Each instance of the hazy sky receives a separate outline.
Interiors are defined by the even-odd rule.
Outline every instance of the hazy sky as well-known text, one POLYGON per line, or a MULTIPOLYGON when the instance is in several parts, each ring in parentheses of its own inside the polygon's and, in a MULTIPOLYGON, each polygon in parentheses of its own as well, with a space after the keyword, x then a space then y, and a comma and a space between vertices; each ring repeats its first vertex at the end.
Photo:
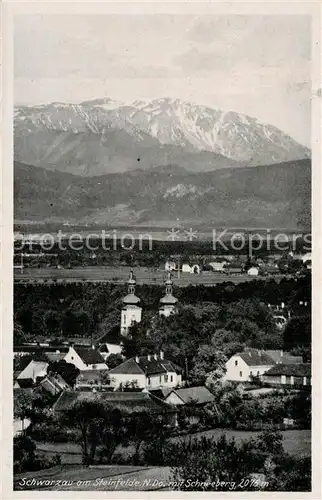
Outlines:
POLYGON ((254 116, 267 123, 274 124, 303 144, 310 145, 310 96, 311 88, 310 65, 310 18, 302 16, 193 16, 161 15, 78 15, 17 16, 15 23, 14 61, 15 65, 15 103, 45 103, 53 101, 76 102, 103 97, 108 97, 128 101, 140 98, 173 97, 223 109, 239 111, 254 116))

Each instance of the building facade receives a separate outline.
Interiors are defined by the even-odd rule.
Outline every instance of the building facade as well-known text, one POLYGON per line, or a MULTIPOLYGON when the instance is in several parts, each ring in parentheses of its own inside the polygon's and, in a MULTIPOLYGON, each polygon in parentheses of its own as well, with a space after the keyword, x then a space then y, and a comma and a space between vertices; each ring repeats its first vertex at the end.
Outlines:
POLYGON ((142 316, 142 308, 139 306, 140 300, 135 294, 136 280, 132 270, 128 282, 128 293, 123 299, 123 306, 121 312, 121 320, 120 333, 124 336, 128 335, 129 329, 132 326, 136 323, 140 323, 142 316))

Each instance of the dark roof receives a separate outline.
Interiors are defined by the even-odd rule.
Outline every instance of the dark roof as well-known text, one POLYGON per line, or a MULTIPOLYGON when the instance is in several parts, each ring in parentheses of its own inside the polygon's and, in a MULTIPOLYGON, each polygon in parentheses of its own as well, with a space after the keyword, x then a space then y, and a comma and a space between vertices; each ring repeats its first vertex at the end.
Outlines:
POLYGON ((100 353, 96 349, 84 347, 74 346, 74 351, 78 354, 85 364, 89 365, 90 364, 94 364, 105 363, 104 359, 103 358, 100 353))
POLYGON ((99 383, 101 375, 107 373, 109 369, 103 370, 98 370, 95 369, 91 370, 84 370, 80 371, 80 372, 76 379, 76 383, 79 384, 84 384, 92 382, 95 383, 99 383))
POLYGON ((99 344, 109 343, 118 345, 121 343, 122 337, 120 334, 120 328, 119 324, 113 326, 110 330, 102 335, 95 341, 95 345, 101 345, 99 344))
POLYGON ((65 352, 61 352, 57 353, 58 352, 48 353, 46 351, 45 355, 47 359, 50 363, 53 362, 59 361, 64 359, 66 355, 66 353, 65 352))
POLYGON ((303 357, 301 356, 294 356, 286 352, 284 352, 280 350, 265 350, 266 354, 272 358, 275 363, 292 364, 302 364, 303 362, 303 357))
POLYGON ((40 382, 41 387, 52 394, 57 394, 63 390, 69 388, 69 386, 63 378, 58 374, 54 375, 56 376, 50 375, 52 376, 48 376, 40 382))
POLYGON ((130 358, 114 368, 110 370, 109 369, 109 374, 140 374, 144 374, 143 370, 141 369, 137 363, 136 364, 135 358, 130 358))
POLYGON ((192 387, 186 388, 176 389, 170 392, 174 392, 185 404, 187 404, 194 402, 197 404, 202 404, 214 401, 214 396, 206 387, 202 386, 198 386, 196 387, 192 387))
POLYGON ((235 356, 240 356, 248 366, 255 366, 266 365, 270 366, 276 364, 273 360, 265 351, 261 351, 256 349, 248 349, 243 352, 235 354, 235 356))
POLYGON ((71 391, 64 391, 56 402, 53 407, 54 411, 62 411, 70 409, 77 403, 84 401, 100 401, 120 410, 124 410, 133 413, 149 411, 154 413, 167 412, 171 412, 176 411, 174 407, 145 392, 121 392, 117 391, 113 392, 71 391))
POLYGON ((170 388, 159 388, 161 389, 157 389, 149 390, 149 393, 158 398, 162 400, 166 398, 172 391, 174 389, 170 388))
POLYGON ((152 355, 149 361, 148 356, 140 356, 138 364, 135 358, 131 358, 109 371, 110 374, 144 374, 147 376, 155 374, 171 372, 181 373, 182 369, 170 361, 165 359, 160 359, 160 356, 156 361, 152 355))
POLYGON ((307 377, 311 377, 311 364, 307 364, 301 363, 303 364, 277 364, 267 371, 264 375, 272 376, 281 375, 290 376, 307 377))

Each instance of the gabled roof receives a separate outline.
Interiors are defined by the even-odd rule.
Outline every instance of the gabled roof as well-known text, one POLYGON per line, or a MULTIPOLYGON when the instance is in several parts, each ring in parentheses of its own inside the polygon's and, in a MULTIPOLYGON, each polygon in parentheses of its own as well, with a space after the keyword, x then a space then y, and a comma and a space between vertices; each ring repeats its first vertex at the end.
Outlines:
POLYGON ((100 353, 96 349, 84 347, 74 346, 73 348, 85 364, 89 365, 92 364, 98 364, 105 363, 104 359, 103 358, 100 353))
POLYGON ((135 375, 140 374, 144 374, 144 372, 137 363, 136 364, 135 358, 130 358, 114 368, 110 370, 109 369, 109 374, 133 374, 135 375))
POLYGON ((61 352, 57 353, 58 352, 51 353, 45 353, 45 355, 49 363, 63 360, 65 358, 66 354, 65 352, 61 352))
POLYGON ((114 326, 109 330, 109 331, 105 333, 95 341, 95 345, 98 345, 106 343, 117 345, 121 345, 120 344, 122 340, 122 336, 120 334, 120 328, 119 324, 114 326))
POLYGON ((247 349, 247 350, 240 353, 237 353, 233 356, 238 356, 242 358, 245 363, 249 366, 261 366, 265 365, 270 366, 274 365, 275 363, 271 357, 264 351, 262 351, 255 349, 247 349))
POLYGON ((194 402, 197 404, 202 404, 214 401, 214 396, 206 387, 202 386, 196 386, 198 387, 193 387, 177 389, 174 389, 170 394, 173 392, 186 404, 194 402))
POLYGON ((120 410, 126 411, 132 413, 152 412, 153 413, 174 412, 176 411, 174 407, 145 392, 122 392, 118 391, 112 392, 98 392, 94 393, 91 391, 77 392, 79 391, 64 391, 56 402, 53 407, 53 411, 62 411, 71 409, 75 404, 84 401, 100 401, 120 410))
POLYGON ((57 374, 55 376, 51 375, 42 380, 40 384, 43 388, 44 389, 52 394, 57 394, 63 390, 69 388, 69 386, 65 380, 63 379, 61 375, 57 374))
POLYGON ((84 384, 92 382, 93 383, 99 383, 101 375, 104 374, 108 372, 108 369, 104 370, 98 370, 95 369, 91 370, 82 370, 79 374, 76 379, 76 384, 84 384))
POLYGON ((301 363, 303 364, 277 364, 268 370, 264 375, 272 376, 281 375, 290 376, 307 377, 311 377, 311 364, 307 364, 301 363))
POLYGON ((293 356, 286 352, 280 351, 282 350, 265 350, 266 353, 272 358, 275 363, 292 364, 299 364, 303 363, 303 357, 301 356, 293 356))
POLYGON ((48 367, 48 362, 44 361, 36 361, 32 360, 23 371, 19 374, 17 378, 18 380, 23 379, 29 379, 33 380, 37 377, 40 376, 45 375, 48 367))
POLYGON ((112 375, 115 374, 144 374, 147 376, 155 374, 161 374, 169 372, 181 373, 182 369, 178 366, 168 360, 158 358, 156 361, 152 355, 150 361, 148 356, 140 356, 138 363, 135 358, 131 358, 122 363, 108 372, 112 375))

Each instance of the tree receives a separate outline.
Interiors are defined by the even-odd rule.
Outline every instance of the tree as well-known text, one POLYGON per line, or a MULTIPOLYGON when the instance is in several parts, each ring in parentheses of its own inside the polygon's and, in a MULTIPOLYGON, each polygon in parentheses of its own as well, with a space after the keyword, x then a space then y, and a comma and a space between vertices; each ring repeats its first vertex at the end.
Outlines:
POLYGON ((193 368, 190 372, 190 378, 192 382, 203 385, 205 383, 208 376, 213 380, 217 380, 221 378, 225 374, 226 370, 225 364, 227 359, 223 353, 219 351, 213 346, 204 344, 199 347, 196 355, 192 360, 192 364, 193 368))
POLYGON ((106 361, 108 365, 109 369, 111 369, 119 365, 123 362, 123 358, 122 355, 117 353, 118 354, 110 354, 106 360, 106 361))
POLYGON ((60 361, 55 361, 49 364, 47 371, 48 374, 59 374, 72 388, 75 384, 77 378, 81 371, 72 363, 68 363, 64 360, 58 360, 60 361))

